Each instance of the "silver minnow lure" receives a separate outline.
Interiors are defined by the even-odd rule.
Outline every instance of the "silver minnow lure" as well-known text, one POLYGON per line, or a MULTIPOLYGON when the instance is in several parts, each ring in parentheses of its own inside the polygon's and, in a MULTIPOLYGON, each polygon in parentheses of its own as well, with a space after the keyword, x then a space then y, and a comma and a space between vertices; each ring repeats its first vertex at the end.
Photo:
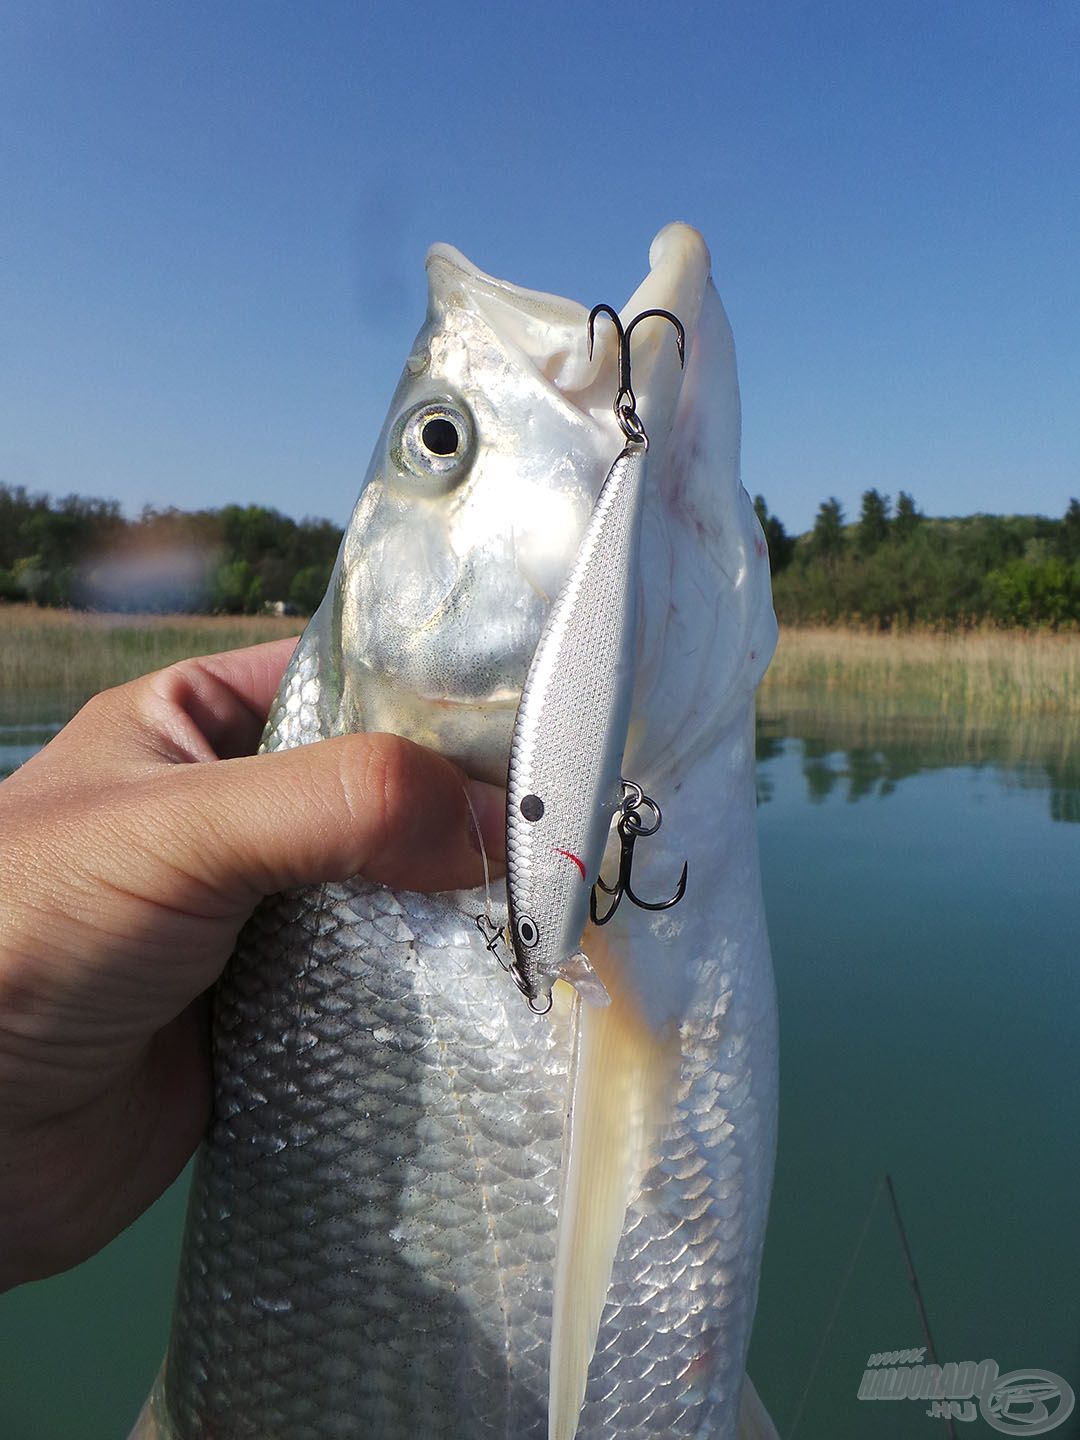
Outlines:
POLYGON ((569 577, 553 603, 524 686, 512 737, 507 790, 507 892, 513 972, 534 1011, 548 1013, 553 979, 568 979, 591 1004, 609 1004, 608 993, 580 945, 611 822, 623 799, 622 767, 634 685, 639 557, 648 445, 631 386, 630 339, 635 326, 649 317, 662 318, 675 326, 680 362, 684 361, 684 332, 681 322, 665 310, 644 311, 624 327, 611 307, 596 306, 588 319, 588 352, 592 358, 595 319, 602 312, 611 316, 620 340, 620 387, 613 407, 626 441, 600 492, 569 577))

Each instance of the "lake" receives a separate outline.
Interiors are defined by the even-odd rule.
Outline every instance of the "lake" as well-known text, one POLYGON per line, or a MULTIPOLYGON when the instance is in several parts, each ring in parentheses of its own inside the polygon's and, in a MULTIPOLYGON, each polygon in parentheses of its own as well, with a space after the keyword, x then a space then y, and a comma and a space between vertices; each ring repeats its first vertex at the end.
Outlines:
MULTIPOLYGON (((857 1399, 869 1355, 926 1344, 884 1175, 890 1174, 940 1362, 995 1360, 1002 1372, 1031 1368, 1054 1372, 1080 1391, 1080 1097, 1076 1043, 1080 994, 1080 750, 1051 720, 987 732, 976 725, 840 710, 830 703, 765 711, 759 721, 759 814, 764 881, 780 999, 782 1060, 780 1151, 750 1370, 785 1440, 947 1437, 947 1423, 927 1415, 927 1401, 857 1399)), ((16 1440, 122 1440, 156 1372, 165 1344, 183 1209, 182 1182, 108 1249, 75 1271, 0 1298, 0 1437, 16 1440)), ((23 761, 55 728, 25 725, 0 729, 0 769, 23 761)), ((999 1433, 980 1418, 955 1430, 975 1437, 999 1433)), ((1077 1412, 1052 1434, 1080 1436, 1077 1412)))

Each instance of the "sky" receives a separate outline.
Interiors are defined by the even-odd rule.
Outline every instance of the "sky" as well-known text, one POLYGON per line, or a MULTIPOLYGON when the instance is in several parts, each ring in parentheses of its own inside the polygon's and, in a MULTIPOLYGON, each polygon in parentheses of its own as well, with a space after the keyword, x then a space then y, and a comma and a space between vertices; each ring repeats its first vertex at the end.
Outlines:
POLYGON ((117 498, 127 510, 257 503, 345 523, 425 304, 424 253, 432 241, 450 241, 490 274, 585 301, 624 302, 645 273, 650 239, 670 219, 702 229, 735 334, 743 400, 743 479, 795 533, 810 527, 820 500, 835 494, 855 519, 863 490, 910 491, 926 514, 1061 513, 1080 490, 1080 3, 1076 0, 824 0, 504 4, 225 0, 154 3, 6 0, 0 8, 0 483, 117 498))

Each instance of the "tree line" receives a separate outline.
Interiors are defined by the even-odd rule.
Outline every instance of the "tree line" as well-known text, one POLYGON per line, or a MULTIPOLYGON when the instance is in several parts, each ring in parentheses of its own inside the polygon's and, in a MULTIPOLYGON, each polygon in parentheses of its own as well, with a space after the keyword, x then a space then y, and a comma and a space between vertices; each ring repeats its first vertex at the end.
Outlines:
MULTIPOLYGON (((760 495, 753 501, 769 547, 777 614, 784 623, 857 622, 888 628, 904 625, 963 625, 986 619, 1003 625, 1056 626, 1080 623, 1080 501, 1072 499, 1063 517, 979 515, 947 519, 925 517, 910 493, 901 491, 895 502, 874 488, 863 492, 859 519, 849 524, 840 501, 833 496, 820 504, 811 532, 791 537, 760 495)), ((128 611, 251 613, 280 602, 305 615, 313 612, 325 590, 343 532, 323 518, 295 521, 268 507, 231 505, 192 512, 146 507, 135 520, 124 517, 117 502, 73 495, 57 500, 0 482, 0 601, 128 611)))
POLYGON ((840 501, 833 496, 820 504, 811 532, 792 538, 760 495, 753 501, 770 550, 775 607, 782 623, 868 623, 884 628, 912 625, 959 626, 987 620, 1006 626, 1070 626, 1080 622, 1080 501, 1072 499, 1063 517, 976 515, 951 519, 924 516, 910 493, 901 491, 894 506, 889 496, 871 488, 863 493, 859 518, 848 524, 840 501))
POLYGON ((0 600, 122 611, 253 613, 279 603, 302 614, 310 614, 324 594, 343 531, 323 518, 295 521, 268 507, 231 505, 192 512, 146 507, 136 519, 125 519, 118 502, 72 495, 55 501, 20 487, 0 484, 0 600))

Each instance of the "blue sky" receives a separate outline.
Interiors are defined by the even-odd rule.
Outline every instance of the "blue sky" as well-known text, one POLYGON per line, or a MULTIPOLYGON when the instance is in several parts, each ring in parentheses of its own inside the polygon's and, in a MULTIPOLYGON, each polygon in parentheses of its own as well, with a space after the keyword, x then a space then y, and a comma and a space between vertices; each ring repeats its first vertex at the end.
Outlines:
POLYGON ((735 332, 743 393, 743 478, 794 531, 808 527, 821 498, 834 493, 855 513, 862 489, 911 490, 927 513, 1060 512, 1080 489, 1080 5, 1059 0, 926 0, 633 4, 226 3, 105 3, 5 0, 0 15, 0 479, 51 492, 112 495, 127 507, 263 502, 291 514, 346 518, 424 304, 423 255, 429 242, 447 239, 488 271, 536 288, 620 304, 644 273, 652 234, 674 217, 703 229, 735 332))

